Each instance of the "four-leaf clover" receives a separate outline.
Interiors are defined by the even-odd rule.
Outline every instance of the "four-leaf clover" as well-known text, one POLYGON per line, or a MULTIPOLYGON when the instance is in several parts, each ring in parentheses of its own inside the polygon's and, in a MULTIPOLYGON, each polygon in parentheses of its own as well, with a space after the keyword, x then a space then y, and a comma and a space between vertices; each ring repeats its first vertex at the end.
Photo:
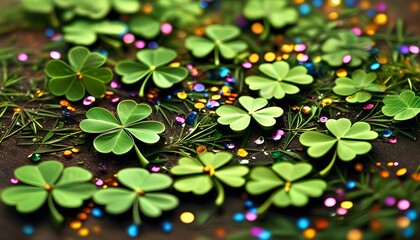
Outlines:
POLYGON ((115 69, 118 74, 123 76, 122 79, 123 83, 130 84, 134 83, 142 79, 145 79, 140 89, 139 94, 140 98, 144 96, 144 89, 149 78, 152 77, 156 86, 160 88, 170 88, 173 84, 178 83, 185 79, 188 74, 188 70, 183 67, 171 67, 166 65, 172 61, 177 57, 177 53, 174 50, 165 48, 160 48, 156 49, 148 49, 137 52, 137 57, 140 63, 129 60, 122 61, 117 64, 115 69))
POLYGON ((117 107, 117 113, 118 119, 109 111, 100 107, 95 107, 86 112, 87 119, 80 122, 80 127, 84 132, 93 133, 102 133, 97 137, 95 138, 93 143, 95 148, 98 152, 105 153, 113 152, 115 154, 119 155, 124 154, 131 150, 134 147, 141 163, 144 166, 148 165, 148 161, 141 153, 135 143, 133 137, 145 143, 150 144, 156 143, 161 138, 158 134, 163 132, 165 130, 165 126, 161 123, 156 121, 142 121, 152 113, 152 110, 150 106, 146 104, 138 104, 132 100, 124 100, 119 103, 117 107))
POLYGON ((251 171, 249 180, 246 185, 246 189, 248 193, 257 195, 276 189, 266 201, 266 202, 262 204, 258 210, 259 214, 265 212, 271 204, 280 207, 286 207, 290 205, 299 207, 307 204, 309 200, 309 197, 320 197, 327 186, 326 181, 319 179, 298 180, 309 174, 312 170, 312 166, 307 163, 298 163, 294 164, 287 162, 273 164, 272 168, 266 167, 256 167, 251 171))
POLYGON ((269 99, 273 98, 280 99, 285 97, 285 94, 294 94, 298 93, 300 89, 294 85, 289 83, 302 84, 308 84, 313 81, 313 77, 307 74, 307 69, 302 66, 296 66, 290 69, 290 67, 288 63, 284 61, 279 61, 272 63, 266 63, 259 65, 259 70, 267 76, 262 77, 258 76, 250 76, 245 79, 246 84, 248 84, 251 90, 259 90, 260 96, 269 99))
POLYGON ((106 211, 112 214, 120 214, 127 211, 132 205, 133 209, 133 219, 135 223, 139 225, 141 221, 139 214, 139 209, 146 217, 159 217, 163 211, 171 210, 178 206, 179 202, 178 198, 168 193, 156 192, 168 188, 172 183, 172 179, 167 175, 159 173, 149 173, 147 170, 139 168, 127 168, 119 171, 117 174, 118 181, 127 188, 115 187, 100 190, 95 193, 93 198, 96 203, 104 205, 106 211))
POLYGON ((93 195, 96 190, 95 184, 89 183, 93 175, 88 171, 79 167, 68 167, 64 169, 62 164, 57 161, 46 161, 36 166, 23 166, 16 169, 14 173, 15 177, 23 184, 9 187, 4 190, 1 194, 1 198, 4 203, 15 206, 18 211, 24 213, 32 212, 38 209, 47 201, 50 210, 53 216, 55 221, 60 222, 64 220, 63 216, 58 212, 54 205, 54 202, 62 207, 69 208, 77 208, 82 206, 84 200, 88 199, 93 195))
POLYGON ((232 59, 247 48, 247 44, 243 41, 240 40, 232 41, 235 38, 240 35, 240 30, 238 27, 231 25, 211 25, 206 27, 205 32, 206 36, 211 39, 208 39, 203 37, 193 36, 189 36, 186 40, 186 45, 187 49, 191 50, 193 55, 197 57, 201 58, 206 56, 214 50, 215 65, 220 65, 219 52, 226 59, 232 59))
POLYGON ((378 138, 378 133, 370 130, 370 125, 365 122, 357 122, 352 125, 350 119, 342 118, 337 120, 333 119, 329 119, 326 123, 327 128, 334 137, 320 132, 310 131, 303 133, 299 139, 301 144, 309 147, 307 152, 309 156, 316 158, 323 156, 335 146, 336 146, 333 159, 327 167, 327 168, 320 172, 323 175, 327 173, 333 165, 337 156, 344 161, 349 161, 354 159, 357 155, 366 154, 371 150, 372 146, 370 143, 362 140, 372 140, 378 138))
POLYGON ((241 96, 239 99, 239 103, 247 110, 245 111, 235 106, 229 105, 224 105, 220 107, 216 110, 216 114, 220 116, 217 121, 223 125, 229 125, 232 130, 237 131, 241 131, 247 128, 250 123, 251 117, 259 124, 264 127, 272 127, 277 121, 273 118, 279 117, 283 114, 283 110, 279 107, 270 107, 264 108, 268 102, 265 98, 254 98, 247 96, 241 96))
POLYGON ((85 94, 85 90, 94 97, 101 97, 105 92, 106 88, 105 84, 111 81, 113 75, 112 74, 111 70, 101 67, 107 59, 98 53, 91 53, 86 47, 74 47, 69 51, 68 55, 70 66, 61 60, 52 60, 46 65, 45 72, 50 78, 48 84, 48 89, 53 95, 60 96, 65 95, 68 100, 73 101, 77 101, 83 98, 85 94))
POLYGON ((393 95, 385 96, 383 100, 384 105, 382 108, 382 112, 387 116, 393 116, 395 120, 401 121, 402 120, 407 120, 415 117, 420 111, 420 97, 416 96, 414 92, 410 90, 407 90, 400 93, 400 95, 393 95))
POLYGON ((345 77, 336 79, 336 85, 333 89, 334 93, 343 96, 348 96, 345 101, 352 103, 361 102, 365 102, 369 100, 372 96, 369 92, 384 92, 387 86, 374 83, 375 79, 377 78, 377 74, 373 72, 367 73, 362 70, 357 70, 352 73, 352 78, 345 77))
POLYGON ((202 195, 210 191, 215 186, 218 194, 215 204, 219 206, 223 204, 224 200, 224 189, 221 183, 225 184, 232 187, 239 187, 245 184, 244 176, 248 173, 249 169, 245 166, 239 166, 235 165, 231 166, 224 166, 229 163, 232 158, 232 154, 227 152, 219 152, 217 153, 205 152, 198 155, 198 158, 188 157, 184 157, 180 159, 177 165, 171 168, 170 172, 175 175, 187 175, 187 176, 176 180, 174 184, 175 189, 181 192, 191 192, 198 195, 202 195))

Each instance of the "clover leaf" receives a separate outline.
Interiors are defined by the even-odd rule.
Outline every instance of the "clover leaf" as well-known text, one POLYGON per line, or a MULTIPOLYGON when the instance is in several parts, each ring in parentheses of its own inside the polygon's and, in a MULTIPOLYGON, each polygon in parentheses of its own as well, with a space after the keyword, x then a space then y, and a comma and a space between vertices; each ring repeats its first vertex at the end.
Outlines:
POLYGON ((122 75, 122 83, 131 84, 143 79, 144 80, 139 92, 140 97, 144 97, 144 89, 149 78, 152 77, 156 86, 160 88, 169 88, 174 84, 180 82, 187 77, 188 73, 187 69, 183 67, 177 67, 165 66, 177 57, 177 54, 175 50, 164 48, 158 48, 156 49, 148 49, 139 51, 136 56, 140 62, 136 62, 129 60, 122 61, 117 64, 115 69, 118 75, 122 75))
POLYGON ((201 58, 206 56, 213 51, 214 51, 215 66, 220 64, 219 53, 226 59, 232 59, 247 48, 246 42, 240 40, 232 41, 235 38, 240 35, 240 30, 238 27, 231 25, 211 25, 206 27, 205 33, 208 38, 201 37, 195 36, 189 36, 186 40, 186 45, 187 49, 191 50, 193 55, 196 57, 201 58))
POLYGON ((55 221, 60 223, 64 220, 63 216, 58 212, 54 205, 54 202, 62 207, 69 208, 77 208, 82 206, 84 200, 89 199, 94 193, 96 189, 95 185, 89 182, 93 175, 88 171, 79 167, 68 167, 64 169, 62 164, 57 161, 45 161, 36 166, 21 166, 14 171, 15 176, 22 184, 9 187, 2 191, 1 196, 2 201, 8 205, 16 206, 17 211, 24 213, 29 213, 41 208, 46 201, 53 216, 55 221))
POLYGON ((356 67, 362 64, 362 61, 367 59, 370 55, 370 49, 374 44, 372 40, 368 37, 359 37, 349 30, 343 30, 338 32, 335 36, 325 41, 321 48, 324 54, 320 57, 330 65, 334 67, 342 66, 343 62, 343 58, 347 55, 351 55, 351 61, 347 64, 351 67, 356 67))
POLYGON ((118 35, 122 33, 126 30, 126 26, 123 22, 103 20, 98 22, 92 22, 81 20, 77 20, 63 27, 63 39, 68 42, 80 45, 90 45, 94 43, 97 39, 97 35, 118 35))
POLYGON ((385 96, 383 100, 384 105, 382 108, 382 112, 387 116, 393 116, 395 120, 401 121, 410 119, 415 117, 420 111, 420 96, 415 96, 414 92, 410 90, 402 91, 399 95, 393 95, 385 96))
POLYGON ((93 19, 100 19, 104 17, 108 14, 111 9, 111 4, 109 0, 97 0, 93 1, 89 0, 54 0, 54 3, 60 8, 65 9, 64 13, 62 14, 63 18, 67 21, 72 19, 76 15, 87 17, 93 19))
POLYGON ((296 9, 292 7, 287 6, 288 2, 285 0, 278 0, 274 1, 270 0, 248 0, 243 10, 244 16, 249 19, 254 20, 263 19, 267 19, 272 26, 276 28, 280 28, 286 25, 295 23, 298 19, 298 13, 296 9))
POLYGON ((302 134, 299 139, 301 144, 309 147, 307 152, 309 156, 316 158, 326 155, 335 145, 334 157, 328 166, 319 173, 322 175, 326 174, 334 164, 337 155, 342 161, 349 161, 354 159, 357 155, 366 154, 371 150, 372 146, 370 143, 362 140, 372 140, 378 138, 378 133, 370 130, 370 125, 365 122, 357 122, 352 125, 350 119, 342 118, 337 120, 333 119, 329 119, 326 123, 326 127, 333 136, 318 132, 313 131, 309 131, 302 134))
POLYGON ((20 0, 21 3, 25 10, 33 12, 46 14, 51 13, 54 9, 54 0, 20 0))
POLYGON ((46 65, 45 72, 49 76, 48 87, 49 91, 54 95, 59 96, 65 95, 68 100, 73 101, 77 101, 83 98, 86 91, 94 97, 101 97, 105 92, 106 88, 105 84, 109 82, 112 78, 112 72, 108 68, 101 67, 107 59, 98 53, 91 53, 86 47, 74 47, 69 51, 68 56, 70 66, 62 60, 52 60, 46 65))
POLYGON ((241 96, 238 101, 246 110, 245 111, 235 106, 229 105, 224 105, 220 107, 216 110, 216 114, 219 115, 218 122, 223 125, 229 125, 232 130, 237 131, 241 131, 247 128, 250 123, 251 117, 259 124, 264 127, 271 127, 275 125, 276 121, 274 118, 281 116, 283 112, 282 108, 276 106, 264 108, 268 103, 267 99, 261 98, 254 98, 247 96, 241 96))
POLYGON ((163 211, 171 210, 178 206, 179 202, 178 198, 168 193, 156 192, 158 191, 166 189, 172 184, 172 179, 167 175, 159 173, 149 173, 147 170, 139 168, 127 168, 119 171, 117 174, 118 181, 127 188, 117 187, 113 187, 99 190, 95 193, 93 198, 96 203, 104 205, 107 212, 113 214, 120 214, 126 212, 131 207, 133 207, 133 219, 135 223, 139 225, 141 221, 139 210, 146 216, 154 218, 160 216, 163 211))
POLYGON ((160 138, 158 134, 163 132, 165 130, 165 126, 161 123, 156 121, 142 121, 152 113, 152 110, 150 106, 146 104, 138 104, 132 100, 124 100, 119 103, 117 107, 117 113, 118 119, 110 112, 104 108, 98 107, 92 108, 86 112, 87 119, 82 120, 80 123, 80 127, 84 132, 93 133, 100 133, 100 135, 95 138, 93 143, 96 150, 101 153, 107 153, 112 152, 118 155, 124 154, 134 148, 143 167, 148 165, 148 160, 142 155, 134 141, 133 137, 145 143, 150 144, 158 142, 160 138))
POLYGON ((205 152, 198 155, 198 158, 188 157, 184 157, 179 160, 178 164, 171 168, 170 172, 175 175, 187 176, 175 180, 174 187, 177 190, 181 192, 191 192, 197 195, 202 195, 210 191, 214 186, 218 193, 218 195, 214 203, 219 206, 223 204, 225 195, 222 183, 232 187, 239 187, 245 184, 244 176, 248 173, 249 169, 245 166, 240 166, 234 165, 226 166, 232 158, 232 154, 227 152, 219 152, 217 153, 205 152))
POLYGON ((307 73, 307 69, 302 66, 296 66, 290 69, 290 67, 288 63, 284 61, 278 61, 273 63, 266 63, 259 65, 259 70, 267 76, 260 77, 262 76, 250 76, 246 77, 245 81, 249 86, 250 90, 259 90, 259 95, 265 99, 269 99, 273 98, 280 99, 285 97, 285 94, 297 94, 300 90, 298 87, 289 83, 302 84, 309 84, 313 81, 313 77, 307 73))
POLYGON ((135 13, 138 11, 139 11, 141 5, 139 1, 137 0, 111 0, 113 7, 117 12, 122 13, 128 14, 135 13))
POLYGON ((334 93, 343 96, 348 96, 345 101, 352 103, 361 102, 365 102, 369 100, 373 96, 368 92, 384 92, 387 86, 374 83, 377 77, 377 74, 373 72, 367 73, 362 70, 357 70, 352 73, 352 78, 345 77, 336 79, 336 84, 333 88, 334 93))
POLYGON ((272 168, 263 166, 253 168, 250 174, 250 178, 245 187, 248 193, 258 195, 275 189, 269 198, 259 207, 258 212, 261 213, 265 212, 271 204, 273 204, 278 207, 286 207, 290 205, 300 207, 306 205, 309 201, 309 197, 320 197, 327 186, 326 181, 319 179, 298 180, 309 174, 312 170, 312 166, 307 163, 298 163, 294 164, 289 162, 281 162, 273 165, 272 168))

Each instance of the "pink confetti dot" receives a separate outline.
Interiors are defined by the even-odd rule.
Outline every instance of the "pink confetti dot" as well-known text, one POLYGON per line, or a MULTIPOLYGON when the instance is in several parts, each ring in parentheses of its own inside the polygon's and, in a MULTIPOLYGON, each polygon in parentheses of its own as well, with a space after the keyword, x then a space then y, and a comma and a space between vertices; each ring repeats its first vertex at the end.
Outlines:
POLYGON ((158 166, 153 166, 149 169, 153 172, 159 172, 160 171, 160 167, 158 166))
POLYGON ((351 31, 356 35, 358 36, 362 35, 362 30, 359 28, 353 28, 351 31))
POLYGON ((348 210, 344 208, 341 208, 341 207, 336 210, 336 211, 338 215, 343 215, 347 214, 348 210))
POLYGON ((146 44, 145 41, 141 40, 139 40, 135 42, 135 47, 139 49, 141 49, 145 48, 146 44))
POLYGON ((335 206, 336 202, 336 200, 334 198, 330 197, 328 198, 326 198, 324 202, 324 205, 327 207, 331 207, 335 206))
POLYGON ((17 59, 22 62, 24 62, 28 60, 28 55, 25 53, 21 53, 17 55, 17 59))
POLYGON ((50 55, 51 58, 57 60, 61 58, 61 53, 57 51, 51 51, 49 55, 50 55))
POLYGON ((246 220, 249 221, 253 221, 257 220, 258 217, 257 214, 250 212, 246 212, 245 217, 246 220))
POLYGON ((20 181, 16 178, 11 178, 10 181, 12 184, 18 184, 19 182, 20 181))
POLYGON ((394 137, 392 138, 390 138, 389 141, 391 144, 396 144, 397 143, 397 139, 394 137))
POLYGON ((399 210, 408 210, 406 209, 410 208, 410 203, 409 201, 405 199, 402 199, 398 201, 397 206, 399 210))
POLYGON ((242 67, 246 69, 248 69, 252 68, 252 64, 249 62, 244 62, 243 64, 242 62, 242 67))
POLYGON ((169 23, 166 22, 161 25, 161 30, 163 34, 167 35, 171 33, 173 29, 172 25, 169 23))
POLYGON ((98 179, 95 183, 95 185, 100 186, 102 186, 104 182, 103 181, 102 179, 98 179))
POLYGON ((352 59, 352 56, 350 55, 345 55, 342 60, 342 61, 344 64, 348 64, 352 59))
POLYGON ((386 197, 384 201, 385 205, 389 207, 394 205, 396 202, 396 201, 395 197, 391 196, 387 196, 389 197, 386 197))
POLYGON ((409 47, 409 51, 414 54, 418 54, 420 51, 419 47, 413 45, 409 47))
POLYGON ((363 109, 366 110, 370 110, 374 108, 374 104, 370 103, 368 103, 364 105, 363 109))
POLYGON ((133 43, 135 40, 135 36, 133 34, 129 33, 128 33, 124 35, 123 35, 122 39, 124 43, 129 44, 133 43))

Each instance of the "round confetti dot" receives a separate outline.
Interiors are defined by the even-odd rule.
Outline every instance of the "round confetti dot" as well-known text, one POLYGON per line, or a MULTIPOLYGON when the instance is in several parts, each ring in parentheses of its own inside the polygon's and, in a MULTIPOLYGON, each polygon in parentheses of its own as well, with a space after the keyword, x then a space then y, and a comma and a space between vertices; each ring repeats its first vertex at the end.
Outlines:
POLYGON ((341 5, 341 0, 328 0, 328 4, 333 7, 335 7, 341 5))
POLYGON ((215 229, 215 236, 220 239, 220 238, 224 238, 225 237, 227 233, 225 228, 221 227, 219 227, 215 229))
POLYGON ((64 157, 70 159, 68 158, 72 158, 73 152, 70 150, 65 150, 64 153, 64 157))
POLYGON ((135 40, 135 36, 131 33, 126 33, 128 34, 124 34, 122 38, 123 42, 127 44, 130 44, 134 42, 135 40))
POLYGON ((199 145, 196 149, 197 154, 201 154, 202 153, 207 152, 207 148, 203 145, 199 145))
POLYGON ((374 219, 370 221, 369 224, 370 229, 374 231, 380 231, 383 227, 383 226, 382 222, 377 219, 374 219))
POLYGON ((93 208, 91 213, 92 215, 93 216, 97 218, 102 217, 103 215, 103 211, 99 208, 93 208))
POLYGON ((396 201, 395 197, 391 196, 389 196, 384 199, 384 204, 389 207, 393 206, 396 202, 396 201))
POLYGON ((331 197, 327 198, 326 198, 324 202, 324 205, 327 207, 331 207, 335 206, 336 203, 336 199, 335 199, 331 197))
POLYGON ((400 45, 399 51, 403 54, 408 54, 409 52, 410 51, 408 46, 406 45, 402 45, 401 47, 400 45))
POLYGON ((345 64, 347 64, 351 62, 352 58, 352 56, 350 55, 346 55, 342 58, 342 62, 345 64))
POLYGON ((330 12, 327 16, 329 20, 336 20, 339 16, 340 15, 336 12, 330 12))
POLYGON ((347 214, 348 210, 344 208, 341 208, 341 207, 337 209, 336 212, 338 215, 343 215, 347 214))
POLYGON ((241 222, 245 220, 245 215, 242 213, 235 213, 232 218, 234 218, 232 219, 236 222, 241 222))
POLYGON ((171 33, 173 29, 172 25, 170 23, 164 22, 166 23, 162 23, 161 28, 161 32, 165 35, 167 35, 171 33))
POLYGON ((372 64, 371 64, 369 68, 372 70, 376 70, 380 68, 379 67, 382 65, 380 63, 376 62, 372 64))
POLYGON ((405 199, 402 199, 398 201, 397 206, 399 210, 406 210, 410 208, 410 203, 409 201, 405 199))
POLYGON ((267 52, 264 56, 264 60, 268 62, 271 62, 275 60, 276 58, 276 54, 273 52, 267 52))
POLYGON ((248 62, 243 62, 242 65, 243 68, 248 69, 252 68, 252 63, 248 62))
POLYGON ((82 221, 78 220, 74 220, 69 223, 70 228, 76 230, 76 229, 80 229, 82 226, 82 221))
POLYGON ((396 171, 396 176, 400 177, 405 175, 407 172, 408 171, 407 168, 401 168, 396 171))
POLYGON ((385 129, 382 131, 382 135, 384 138, 388 138, 392 136, 393 132, 393 131, 389 129, 385 129))
POLYGON ((363 164, 360 163, 356 163, 354 167, 356 171, 360 172, 364 169, 363 164))
POLYGON ((35 229, 32 225, 28 224, 26 224, 22 226, 22 231, 24 235, 30 235, 34 234, 35 230, 35 229))
POLYGON ((11 178, 10 181, 11 184, 18 184, 19 182, 20 181, 16 178, 11 178))
POLYGON ((411 223, 410 219, 404 216, 400 217, 397 220, 397 226, 402 229, 407 228, 410 224, 411 223))
POLYGON ((311 107, 308 106, 304 106, 302 109, 302 113, 307 114, 311 113, 311 107))
POLYGON ((294 45, 292 44, 284 44, 283 46, 282 44, 281 51, 284 53, 291 53, 294 49, 294 45))
POLYGON ((298 52, 302 52, 306 50, 306 45, 304 44, 296 44, 294 47, 294 51, 298 52))
POLYGON ((249 62, 254 63, 258 62, 259 60, 259 55, 257 53, 253 53, 251 54, 250 54, 248 58, 249 62))
POLYGON ((201 102, 197 102, 199 103, 195 103, 194 106, 196 109, 201 109, 205 108, 205 104, 201 102))
POLYGON ((258 239, 261 240, 267 240, 271 239, 271 231, 265 230, 258 236, 258 239))
POLYGON ((237 154, 241 157, 245 157, 249 154, 248 153, 245 149, 240 148, 242 149, 238 149, 237 154))
POLYGON ((362 30, 359 28, 352 28, 351 32, 352 31, 356 36, 358 36, 362 35, 362 30))
POLYGON ((304 62, 308 61, 309 57, 308 55, 302 53, 298 53, 296 57, 299 62, 304 62))
POLYGON ((89 216, 85 213, 79 213, 76 215, 77 219, 82 220, 86 220, 88 217, 89 216))
POLYGON ((374 18, 374 22, 379 25, 383 25, 387 23, 388 19, 387 15, 383 13, 381 13, 377 14, 374 18))
POLYGON ((86 237, 88 236, 90 232, 88 228, 81 228, 80 230, 79 228, 78 235, 82 237, 86 237))
POLYGON ((328 106, 332 104, 333 100, 330 98, 326 98, 322 100, 321 103, 322 106, 328 106))
POLYGON ((130 225, 127 229, 127 233, 130 237, 134 237, 133 238, 138 236, 139 232, 139 226, 135 224, 130 225))
POLYGON ((245 218, 246 220, 251 222, 257 220, 258 216, 257 214, 249 211, 248 210, 245 214, 245 218))
POLYGON ((61 58, 61 53, 57 51, 52 51, 49 53, 50 57, 51 58, 57 60, 61 58))
POLYGON ((420 51, 419 47, 413 45, 409 47, 409 51, 414 54, 418 54, 420 51))
POLYGON ((352 208, 353 207, 353 203, 350 201, 344 201, 340 204, 341 208, 348 209, 352 208))
POLYGON ((282 139, 280 138, 284 135, 284 131, 280 129, 279 130, 275 130, 277 131, 272 135, 272 139, 276 141, 282 139))
POLYGON ((301 15, 305 16, 309 14, 310 14, 311 10, 311 6, 307 3, 304 3, 299 6, 299 11, 301 15))
POLYGON ((184 224, 189 224, 193 222, 195 219, 195 217, 193 213, 189 212, 183 212, 182 214, 181 212, 180 218, 181 222, 186 223, 184 224))
POLYGON ((195 90, 193 91, 199 92, 203 92, 205 90, 205 86, 203 84, 199 83, 197 84, 195 84, 193 88, 195 90))
POLYGON ((414 227, 412 226, 410 226, 406 228, 402 231, 404 237, 406 238, 410 238, 413 237, 416 231, 414 227))
POLYGON ((393 137, 392 136, 389 140, 390 143, 392 144, 396 144, 397 142, 397 138, 393 137))
POLYGON ((320 117, 319 121, 322 123, 326 123, 328 120, 328 118, 326 117, 320 117))
POLYGON ((366 110, 370 110, 374 108, 374 104, 370 103, 368 103, 364 105, 363 109, 366 110))
POLYGON ((19 53, 17 56, 18 61, 24 62, 28 60, 28 55, 25 53, 19 53))
POLYGON ((145 41, 141 40, 139 40, 134 43, 134 44, 137 49, 142 49, 146 47, 146 45, 145 41))
POLYGON ((259 35, 260 34, 262 34, 264 30, 264 27, 261 23, 257 22, 253 24, 252 23, 251 30, 252 32, 259 35))
POLYGON ((184 92, 178 92, 177 95, 178 98, 182 100, 187 98, 188 95, 184 92))
POLYGON ((362 240, 363 236, 363 234, 361 230, 357 229, 353 229, 351 230, 347 233, 346 238, 348 240, 362 240))
POLYGON ((341 77, 342 78, 347 76, 347 70, 343 68, 341 68, 337 70, 336 73, 337 77, 341 77))
POLYGON ((305 230, 302 233, 303 237, 306 239, 313 239, 315 238, 317 233, 315 229, 313 228, 309 228, 305 230))
POLYGON ((416 210, 415 209, 411 209, 406 212, 406 217, 411 221, 413 221, 417 219, 418 218, 418 214, 416 210))
POLYGON ((152 41, 148 43, 148 48, 154 49, 159 47, 159 44, 156 42, 154 41, 152 41))
POLYGON ((354 189, 352 188, 356 187, 356 182, 351 180, 346 183, 346 188, 349 189, 354 189))
POLYGON ((382 170, 380 171, 379 172, 379 176, 381 176, 383 178, 387 178, 391 175, 390 174, 387 170, 382 170))
POLYGON ((173 224, 171 222, 167 221, 166 221, 162 223, 161 228, 163 232, 168 233, 172 231, 173 229, 173 224))
POLYGON ((327 229, 329 225, 329 221, 326 219, 323 218, 315 220, 315 224, 314 224, 316 229, 321 230, 327 229))
POLYGON ((250 231, 251 235, 255 237, 258 237, 266 230, 260 227, 251 227, 250 231))
POLYGON ((302 230, 306 229, 310 226, 310 222, 308 218, 301 217, 303 218, 298 218, 296 222, 296 226, 300 229, 302 230))

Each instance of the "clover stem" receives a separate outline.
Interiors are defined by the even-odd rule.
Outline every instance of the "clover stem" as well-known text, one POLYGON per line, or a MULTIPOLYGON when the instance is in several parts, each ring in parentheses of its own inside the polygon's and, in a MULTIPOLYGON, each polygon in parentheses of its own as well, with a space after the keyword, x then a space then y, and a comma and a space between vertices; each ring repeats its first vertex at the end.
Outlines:
POLYGON ((265 213, 271 205, 273 201, 274 195, 277 193, 273 193, 263 204, 258 207, 257 214, 260 215, 265 213))
POLYGON ((149 165, 149 161, 145 158, 138 148, 136 144, 134 144, 134 148, 138 157, 140 163, 143 168, 147 167, 149 165))
POLYGON ((134 222, 136 225, 140 225, 141 223, 141 219, 139 213, 139 202, 138 198, 140 197, 137 196, 134 201, 133 204, 133 218, 134 222))
POLYGON ((138 94, 139 97, 142 98, 144 97, 144 90, 147 83, 151 75, 152 75, 153 71, 151 71, 146 77, 142 84, 138 94))
POLYGON ((264 26, 264 30, 262 34, 260 36, 260 40, 266 40, 266 39, 268 36, 270 32, 270 25, 267 19, 264 19, 263 22, 264 26))
POLYGON ((337 150, 336 152, 335 150, 334 155, 331 161, 326 168, 325 168, 321 171, 318 173, 322 176, 324 176, 329 173, 329 172, 333 166, 335 162, 337 155, 337 150))
POLYGON ((56 224, 58 224, 62 223, 64 219, 63 217, 58 211, 55 206, 53 202, 52 194, 50 192, 48 195, 48 206, 52 215, 53 219, 56 224))
POLYGON ((221 206, 223 203, 225 198, 225 194, 224 189, 221 183, 215 178, 214 180, 214 184, 218 194, 216 200, 215 199, 215 203, 217 206, 221 206))
POLYGON ((214 50, 214 55, 215 65, 218 66, 219 66, 220 62, 219 57, 219 48, 217 45, 214 50))

